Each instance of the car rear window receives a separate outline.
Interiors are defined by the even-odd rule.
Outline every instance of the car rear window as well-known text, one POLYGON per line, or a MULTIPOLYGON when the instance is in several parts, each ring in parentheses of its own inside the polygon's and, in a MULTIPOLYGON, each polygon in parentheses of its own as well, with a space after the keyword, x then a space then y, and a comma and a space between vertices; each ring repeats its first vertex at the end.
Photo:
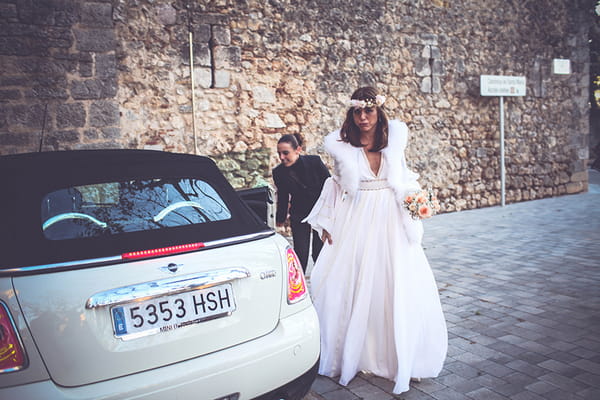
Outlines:
POLYGON ((41 207, 41 226, 44 236, 50 240, 62 240, 103 236, 134 232, 154 230, 226 220, 231 218, 231 213, 224 201, 210 184, 198 178, 156 178, 158 179, 131 180, 70 187, 50 192, 43 197, 41 207))
POLYGON ((242 238, 269 231, 269 227, 246 206, 211 159, 201 156, 144 150, 130 150, 116 149, 45 152, 0 156, 0 181, 5 192, 10 195, 0 196, 0 209, 5 211, 0 228, 0 269, 27 273, 48 268, 70 269, 72 265, 92 265, 103 260, 119 259, 122 254, 194 244, 228 245, 242 238))

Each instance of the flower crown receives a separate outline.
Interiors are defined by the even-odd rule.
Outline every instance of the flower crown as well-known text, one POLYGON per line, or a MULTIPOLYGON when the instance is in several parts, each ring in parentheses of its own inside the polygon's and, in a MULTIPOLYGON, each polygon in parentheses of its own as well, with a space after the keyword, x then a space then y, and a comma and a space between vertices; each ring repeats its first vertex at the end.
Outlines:
POLYGON ((379 107, 383 105, 386 99, 386 97, 381 95, 377 95, 374 99, 370 98, 362 100, 355 99, 351 99, 349 102, 349 106, 355 108, 373 108, 377 106, 379 106, 379 107))

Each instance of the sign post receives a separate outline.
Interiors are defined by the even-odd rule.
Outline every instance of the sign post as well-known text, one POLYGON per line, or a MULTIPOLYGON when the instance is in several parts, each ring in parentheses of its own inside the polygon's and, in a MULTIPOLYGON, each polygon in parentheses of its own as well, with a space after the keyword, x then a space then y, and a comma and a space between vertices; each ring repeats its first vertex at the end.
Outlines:
POLYGON ((504 126, 504 96, 525 96, 526 92, 526 78, 522 76, 480 75, 480 90, 481 96, 495 96, 499 97, 500 109, 500 147, 501 187, 501 205, 505 207, 505 171, 504 126))

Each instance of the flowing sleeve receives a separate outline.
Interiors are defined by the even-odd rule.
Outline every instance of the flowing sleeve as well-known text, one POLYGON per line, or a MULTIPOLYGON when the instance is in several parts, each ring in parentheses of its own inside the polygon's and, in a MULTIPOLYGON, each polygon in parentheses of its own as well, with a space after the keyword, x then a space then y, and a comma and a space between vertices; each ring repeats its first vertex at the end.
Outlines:
POLYGON ((339 185, 333 177, 328 177, 325 182, 319 198, 308 215, 302 222, 306 222, 310 224, 312 228, 318 232, 321 237, 324 229, 332 233, 335 216, 334 211, 335 205, 341 192, 339 185))
POLYGON ((402 174, 401 175, 401 191, 398 201, 402 223, 405 229, 409 242, 417 245, 421 245, 424 232, 423 222, 419 219, 415 219, 411 217, 409 212, 403 205, 404 198, 409 194, 415 193, 421 190, 421 187, 418 181, 419 175, 408 168, 406 158, 403 151, 400 160, 402 174))

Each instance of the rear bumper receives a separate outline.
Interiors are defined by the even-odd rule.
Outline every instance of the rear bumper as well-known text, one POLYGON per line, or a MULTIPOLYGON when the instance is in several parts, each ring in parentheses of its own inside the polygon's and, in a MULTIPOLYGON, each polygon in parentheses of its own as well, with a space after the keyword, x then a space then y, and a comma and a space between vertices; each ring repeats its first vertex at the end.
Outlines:
POLYGON ((155 400, 172 398, 182 399, 202 399, 211 400, 238 393, 241 400, 258 398, 262 400, 268 400, 279 394, 300 395, 307 393, 315 377, 320 351, 318 318, 313 307, 309 308, 282 319, 274 331, 260 338, 217 352, 171 365, 119 378, 84 386, 68 388, 57 386, 50 380, 0 389, 0 398, 27 400, 31 399, 60 400, 134 399, 155 400))
POLYGON ((315 363, 312 368, 308 370, 305 374, 277 389, 253 399, 256 400, 279 400, 283 399, 288 400, 300 400, 308 393, 317 375, 319 366, 319 358, 315 363))

